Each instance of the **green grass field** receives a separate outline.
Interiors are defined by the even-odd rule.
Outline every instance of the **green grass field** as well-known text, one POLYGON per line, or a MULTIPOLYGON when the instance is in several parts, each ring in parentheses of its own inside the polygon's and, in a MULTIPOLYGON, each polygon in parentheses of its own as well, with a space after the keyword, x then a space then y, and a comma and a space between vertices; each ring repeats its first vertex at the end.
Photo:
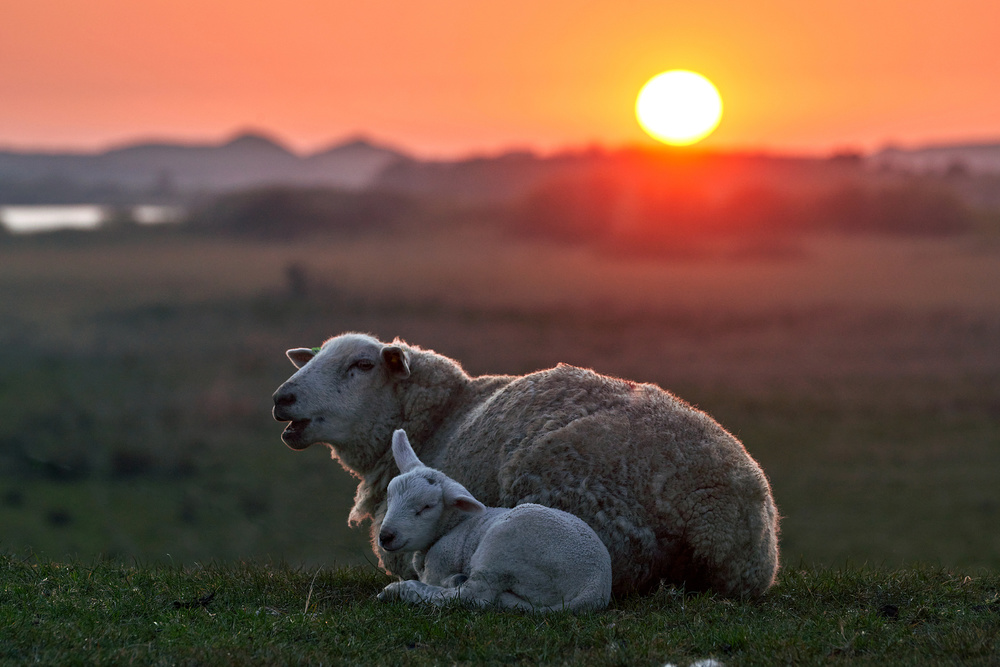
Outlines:
POLYGON ((658 261, 615 257, 572 246, 548 245, 467 230, 451 236, 393 235, 287 243, 238 242, 162 232, 127 236, 11 240, 0 247, 0 536, 6 548, 30 548, 55 559, 111 554, 165 563, 275 557, 306 565, 363 564, 370 555, 363 532, 345 527, 355 482, 320 448, 294 454, 279 442, 280 426, 269 417, 271 392, 294 370, 282 353, 351 329, 402 338, 459 359, 470 373, 522 373, 565 362, 663 386, 711 413, 741 438, 769 475, 782 516, 784 561, 796 565, 863 563, 892 567, 917 561, 947 567, 1000 567, 1000 289, 1000 251, 976 238, 938 239, 830 238, 813 240, 785 259, 658 261))
POLYGON ((2 644, 5 661, 140 663, 267 662, 511 662, 661 664, 711 656, 736 664, 816 663, 833 660, 864 664, 996 661, 997 577, 1000 566, 1000 272, 1000 247, 979 236, 931 239, 840 237, 805 239, 783 257, 669 259, 631 258, 467 228, 441 235, 412 233, 279 243, 244 242, 170 232, 4 240, 0 248, 0 548, 6 555, 2 610, 14 634, 2 644), (522 373, 564 362, 663 386, 707 411, 742 439, 771 480, 781 515, 783 568, 777 588, 761 602, 735 602, 663 591, 648 599, 618 601, 605 615, 545 618, 379 607, 371 599, 385 580, 375 571, 364 531, 346 528, 355 483, 320 447, 297 454, 282 446, 269 395, 294 370, 282 353, 350 329, 403 339, 459 359, 470 373, 522 373), (215 590, 209 605, 188 605, 215 590), (288 562, 288 567, 239 563, 288 562))
POLYGON ((996 664, 1000 631, 1000 579, 995 572, 962 574, 936 569, 885 570, 870 568, 786 569, 776 587, 762 600, 737 601, 664 589, 650 596, 613 601, 607 611, 578 615, 559 613, 546 616, 446 608, 413 608, 401 603, 379 603, 374 597, 388 579, 371 568, 305 569, 276 564, 212 563, 185 568, 109 562, 54 564, 33 556, 0 555, 0 661, 4 664, 317 664, 413 665, 458 664, 636 665, 684 664, 710 657, 731 665, 824 664, 881 665, 996 664))

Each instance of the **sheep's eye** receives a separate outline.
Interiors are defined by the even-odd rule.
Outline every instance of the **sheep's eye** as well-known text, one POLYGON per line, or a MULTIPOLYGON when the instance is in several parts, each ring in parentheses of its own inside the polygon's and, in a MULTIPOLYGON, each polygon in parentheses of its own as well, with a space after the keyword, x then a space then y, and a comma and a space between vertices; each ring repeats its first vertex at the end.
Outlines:
POLYGON ((356 362, 355 365, 357 368, 363 371, 369 371, 373 369, 375 365, 374 362, 368 359, 361 359, 356 362))
POLYGON ((433 507, 433 505, 429 504, 428 504, 416 511, 416 515, 419 516, 433 507))

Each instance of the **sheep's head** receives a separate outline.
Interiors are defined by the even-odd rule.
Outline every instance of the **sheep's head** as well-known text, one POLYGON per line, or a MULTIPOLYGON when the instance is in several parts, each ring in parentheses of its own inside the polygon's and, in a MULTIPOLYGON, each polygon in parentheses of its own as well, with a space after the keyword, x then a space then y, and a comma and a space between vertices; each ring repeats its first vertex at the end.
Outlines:
POLYGON ((392 447, 393 455, 402 473, 389 482, 387 498, 387 511, 379 532, 379 543, 384 550, 408 552, 426 550, 440 538, 450 523, 446 517, 454 517, 454 513, 477 513, 485 508, 462 485, 437 470, 424 466, 413 451, 404 431, 398 430, 393 434, 392 447))
POLYGON ((385 344, 370 336, 359 334, 345 334, 330 339, 320 348, 299 348, 286 351, 287 356, 299 370, 274 393, 273 418, 288 423, 281 438, 291 449, 302 450, 316 443, 326 443, 337 449, 342 459, 346 453, 349 464, 351 446, 365 441, 374 419, 390 417, 400 411, 392 384, 408 377, 410 373, 410 358, 408 349, 398 344, 385 344))

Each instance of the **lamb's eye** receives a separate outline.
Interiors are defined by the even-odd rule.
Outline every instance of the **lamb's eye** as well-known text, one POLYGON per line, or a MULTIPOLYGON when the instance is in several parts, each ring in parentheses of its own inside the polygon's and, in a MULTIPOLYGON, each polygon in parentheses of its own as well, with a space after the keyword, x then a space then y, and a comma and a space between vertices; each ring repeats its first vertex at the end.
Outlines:
POLYGON ((421 515, 425 512, 429 510, 434 506, 430 504, 424 506, 416 511, 416 516, 420 516, 421 515))
POLYGON ((369 371, 373 369, 375 365, 374 362, 368 359, 361 359, 356 362, 355 365, 357 368, 363 371, 369 371))

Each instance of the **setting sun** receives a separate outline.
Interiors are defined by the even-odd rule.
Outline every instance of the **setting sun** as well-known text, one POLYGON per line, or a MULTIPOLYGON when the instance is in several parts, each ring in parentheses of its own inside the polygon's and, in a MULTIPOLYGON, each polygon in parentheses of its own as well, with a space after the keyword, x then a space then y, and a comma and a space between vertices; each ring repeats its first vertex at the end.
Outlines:
POLYGON ((703 139, 713 132, 720 122, 722 114, 722 100, 715 86, 705 77, 694 72, 683 70, 673 70, 656 75, 644 85, 637 98, 635 108, 637 119, 642 128, 652 137, 667 144, 680 146, 693 144, 703 139))

